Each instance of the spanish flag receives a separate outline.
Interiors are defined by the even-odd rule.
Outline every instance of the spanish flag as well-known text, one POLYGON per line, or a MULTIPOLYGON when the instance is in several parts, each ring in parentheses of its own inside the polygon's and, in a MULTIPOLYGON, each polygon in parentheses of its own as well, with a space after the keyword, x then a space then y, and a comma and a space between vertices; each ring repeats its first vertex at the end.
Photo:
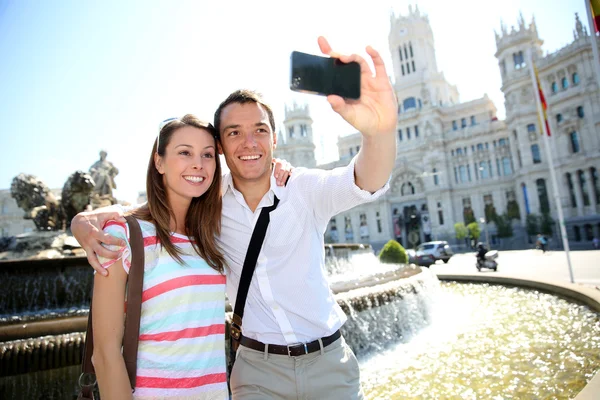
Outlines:
MULTIPOLYGON (((535 76, 536 84, 541 105, 542 105, 542 112, 548 136, 551 136, 550 126, 549 125, 547 115, 547 103, 544 95, 542 89, 539 78, 538 71, 534 63, 533 65, 534 71, 535 76)), ((538 115, 538 119, 541 127, 541 122, 538 115)), ((543 135, 543 129, 540 129, 542 133, 543 135)), ((600 1, 600 0, 591 0, 594 1, 600 1)))
POLYGON ((596 32, 600 32, 600 0, 589 0, 590 5, 590 9, 592 13, 592 18, 594 22, 596 32))

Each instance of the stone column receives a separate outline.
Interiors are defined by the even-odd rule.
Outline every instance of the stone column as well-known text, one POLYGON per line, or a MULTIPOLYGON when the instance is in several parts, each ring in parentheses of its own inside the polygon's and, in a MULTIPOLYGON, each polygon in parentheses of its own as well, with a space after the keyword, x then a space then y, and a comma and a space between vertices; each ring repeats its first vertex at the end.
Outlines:
POLYGON ((572 183, 573 183, 575 194, 577 205, 577 216, 583 216, 584 214, 583 192, 579 182, 578 171, 573 171, 575 172, 571 172, 572 183))
POLYGON ((596 194, 594 188, 590 167, 588 167, 584 170, 584 174, 586 181, 586 183, 588 190, 590 201, 591 211, 592 209, 593 213, 597 213, 598 212, 597 203, 598 198, 597 200, 596 194))

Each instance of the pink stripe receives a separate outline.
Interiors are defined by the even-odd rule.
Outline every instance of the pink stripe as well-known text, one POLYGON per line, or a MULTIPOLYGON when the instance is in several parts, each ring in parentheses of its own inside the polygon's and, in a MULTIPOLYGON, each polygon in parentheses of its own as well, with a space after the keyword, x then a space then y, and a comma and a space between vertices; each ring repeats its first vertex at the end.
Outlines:
POLYGON ((110 226, 118 226, 126 230, 126 228, 125 223, 119 222, 113 220, 109 220, 104 226, 103 229, 104 229, 110 226))
MULTIPOLYGON (((144 246, 156 245, 159 241, 157 237, 158 236, 147 236, 149 237, 144 237, 144 246)), ((175 236, 171 236, 171 241, 173 244, 190 243, 192 242, 188 239, 180 238, 175 236)))
POLYGON ((142 302, 146 301, 169 291, 189 286, 202 285, 225 284, 226 280, 224 275, 195 275, 191 276, 185 276, 176 278, 163 282, 144 291, 142 297, 142 302))
POLYGON ((218 374, 210 374, 193 378, 161 378, 137 376, 136 381, 136 387, 143 388, 171 388, 175 389, 192 388, 218 383, 222 383, 226 382, 226 373, 220 373, 218 374))
POLYGON ((175 341, 181 339, 185 339, 201 337, 218 334, 224 334, 225 330, 225 324, 214 324, 209 326, 193 328, 188 328, 178 331, 164 332, 153 334, 143 334, 139 336, 139 341, 175 341))

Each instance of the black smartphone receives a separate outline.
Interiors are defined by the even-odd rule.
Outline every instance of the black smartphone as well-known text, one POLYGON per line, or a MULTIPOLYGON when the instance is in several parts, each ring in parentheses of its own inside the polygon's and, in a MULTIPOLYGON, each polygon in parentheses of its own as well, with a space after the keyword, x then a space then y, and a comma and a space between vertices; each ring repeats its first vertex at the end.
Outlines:
POLYGON ((323 95, 335 94, 348 99, 360 99, 360 66, 357 62, 343 63, 335 58, 322 57, 295 51, 291 55, 291 66, 290 89, 295 91, 323 95))

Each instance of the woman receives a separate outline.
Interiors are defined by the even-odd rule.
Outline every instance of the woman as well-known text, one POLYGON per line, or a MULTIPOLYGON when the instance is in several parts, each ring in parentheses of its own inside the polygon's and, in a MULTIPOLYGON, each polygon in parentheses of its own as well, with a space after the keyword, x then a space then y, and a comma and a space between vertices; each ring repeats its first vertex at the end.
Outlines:
MULTIPOLYGON (((154 144, 147 172, 147 205, 132 212, 140 224, 144 240, 145 261, 136 386, 132 392, 121 352, 124 327, 123 309, 127 276, 131 262, 131 251, 129 244, 121 250, 121 257, 116 260, 101 259, 103 266, 110 269, 109 277, 95 276, 93 302, 94 365, 102 399, 228 399, 224 346, 225 278, 223 273, 224 259, 216 244, 215 237, 220 231, 221 209, 221 168, 217 150, 216 133, 212 126, 189 114, 182 118, 165 121, 154 144)), ((103 231, 129 242, 128 227, 124 223, 110 222, 103 231)))

